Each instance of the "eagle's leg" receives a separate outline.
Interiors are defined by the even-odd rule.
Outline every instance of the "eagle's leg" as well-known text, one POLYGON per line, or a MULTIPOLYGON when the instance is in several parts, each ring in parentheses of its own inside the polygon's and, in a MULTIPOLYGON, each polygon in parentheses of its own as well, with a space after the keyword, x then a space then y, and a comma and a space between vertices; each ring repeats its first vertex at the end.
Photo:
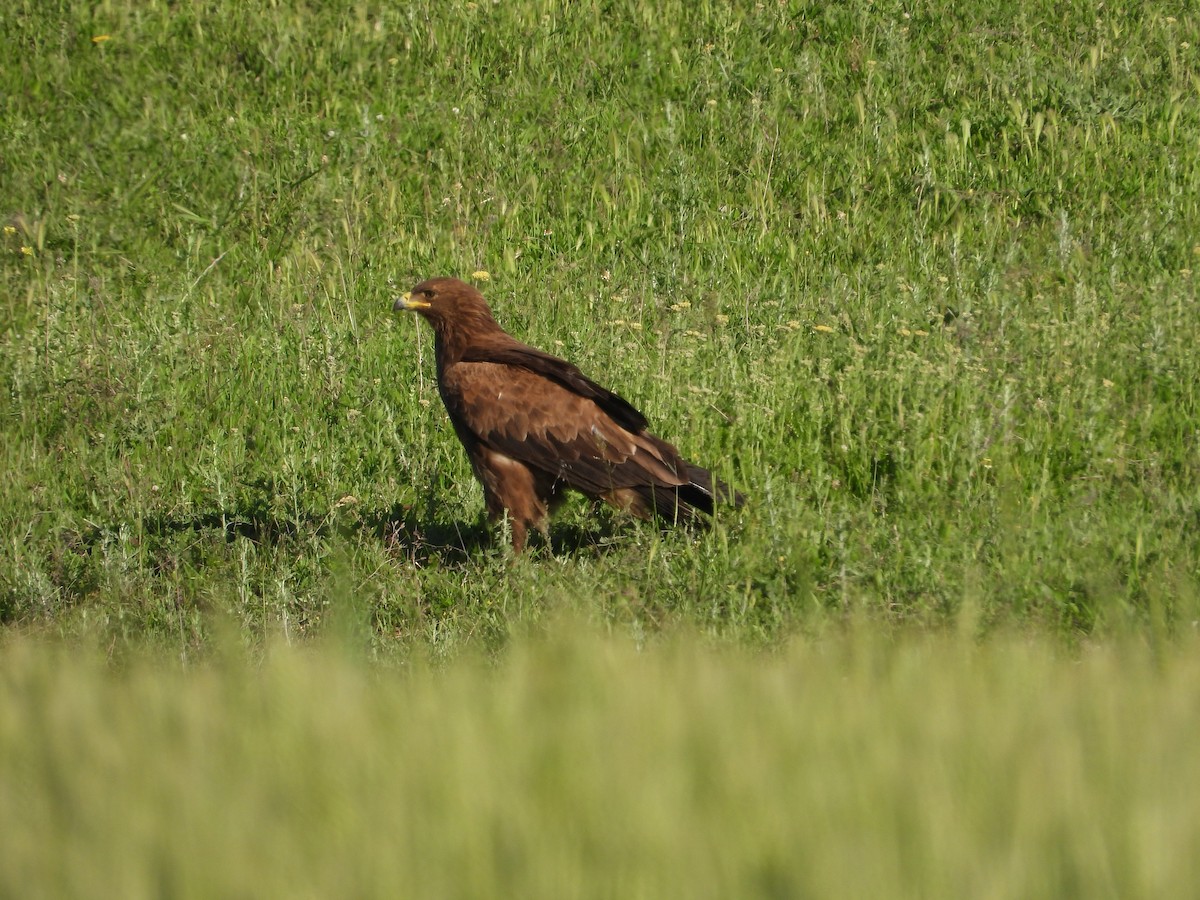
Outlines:
POLYGON ((533 472, 523 464, 495 451, 485 450, 476 469, 484 488, 486 506, 489 520, 494 523, 507 513, 511 525, 513 552, 519 555, 525 547, 530 526, 546 533, 547 506, 533 472))
POLYGON ((548 546, 549 542, 548 520, 546 516, 538 520, 527 520, 513 515, 512 510, 502 509, 496 514, 489 513, 488 519, 493 525, 506 518, 509 523, 511 531, 512 548, 515 555, 521 554, 526 546, 529 532, 531 527, 540 532, 548 546))
POLYGON ((512 546, 514 555, 518 555, 522 553, 526 544, 527 539, 528 529, 525 523, 518 519, 512 518, 510 520, 512 540, 512 546))

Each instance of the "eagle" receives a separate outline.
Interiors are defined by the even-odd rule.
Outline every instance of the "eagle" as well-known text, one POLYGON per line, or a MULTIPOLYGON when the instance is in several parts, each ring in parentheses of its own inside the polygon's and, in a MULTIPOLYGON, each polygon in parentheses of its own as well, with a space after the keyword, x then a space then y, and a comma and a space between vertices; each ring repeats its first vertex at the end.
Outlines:
POLYGON ((741 505, 744 498, 705 469, 686 461, 673 445, 649 432, 647 419, 625 399, 592 380, 571 363, 516 340, 500 327, 479 290, 456 278, 440 277, 423 281, 395 301, 393 309, 417 312, 433 327, 438 388, 448 414, 483 490, 489 522, 508 516, 514 554, 522 553, 531 527, 546 535, 548 517, 569 488, 645 519, 656 516, 670 523, 690 523, 713 514, 715 500, 741 505))

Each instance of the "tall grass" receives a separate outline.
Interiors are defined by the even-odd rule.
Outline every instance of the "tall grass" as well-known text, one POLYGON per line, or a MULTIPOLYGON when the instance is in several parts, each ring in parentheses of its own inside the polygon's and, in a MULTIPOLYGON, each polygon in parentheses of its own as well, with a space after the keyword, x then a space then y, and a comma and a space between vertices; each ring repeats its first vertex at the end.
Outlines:
POLYGON ((872 628, 793 643, 769 657, 678 640, 650 651, 559 622, 551 637, 518 641, 498 664, 461 658, 448 666, 367 667, 347 653, 271 644, 263 662, 248 666, 237 650, 191 670, 139 657, 114 668, 98 653, 48 652, 45 643, 6 639, 0 661, 0 894, 7 896, 225 897, 229 896, 580 897, 1188 897, 1200 874, 1194 848, 1200 839, 1198 729, 1193 710, 1200 672, 1194 637, 1158 654, 1141 644, 1112 642, 1068 657, 1054 641, 998 638, 981 645, 951 637, 891 641, 872 628))

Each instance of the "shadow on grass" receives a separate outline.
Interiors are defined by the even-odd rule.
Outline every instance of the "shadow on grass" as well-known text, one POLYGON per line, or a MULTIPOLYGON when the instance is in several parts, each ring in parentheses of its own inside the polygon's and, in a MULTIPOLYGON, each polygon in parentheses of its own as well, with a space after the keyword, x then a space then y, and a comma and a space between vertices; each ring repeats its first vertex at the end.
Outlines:
POLYGON ((356 527, 365 533, 372 535, 383 543, 391 556, 424 565, 434 557, 444 564, 464 563, 491 544, 490 535, 484 523, 444 522, 424 520, 413 513, 411 508, 397 503, 390 508, 364 512, 356 527))
MULTIPOLYGON (((274 546, 301 538, 370 535, 384 544, 391 556, 423 565, 435 560, 442 565, 461 565, 482 554, 501 553, 508 541, 506 529, 479 519, 472 522, 431 520, 417 515, 411 508, 398 503, 390 507, 366 512, 341 522, 328 519, 284 519, 269 515, 223 511, 178 518, 168 517, 145 518, 141 528, 146 535, 162 539, 184 533, 219 533, 228 544, 242 538, 262 546, 274 546)), ((620 546, 621 520, 611 515, 597 515, 585 522, 551 523, 548 542, 537 532, 532 533, 526 553, 533 556, 604 555, 620 546)), ((79 552, 90 553, 91 549, 118 534, 120 525, 108 528, 96 527, 84 533, 73 533, 66 539, 79 552)))
MULTIPOLYGON (((422 564, 435 557, 443 564, 463 564, 482 552, 498 552, 508 541, 506 530, 500 525, 491 525, 481 518, 471 523, 431 521, 416 517, 410 508, 397 504, 390 508, 363 514, 360 528, 382 540, 394 555, 422 564)), ((613 517, 604 516, 586 524, 571 523, 551 524, 548 543, 537 531, 531 533, 526 553, 537 556, 547 553, 556 556, 584 553, 599 555, 612 551, 617 543, 614 538, 619 529, 613 517)))
POLYGON ((247 539, 257 544, 277 544, 306 532, 321 537, 328 535, 331 530, 328 524, 304 528, 294 521, 282 520, 274 517, 223 512, 213 512, 185 518, 156 517, 143 519, 143 529, 148 534, 161 537, 187 532, 222 531, 228 544, 239 538, 247 539))

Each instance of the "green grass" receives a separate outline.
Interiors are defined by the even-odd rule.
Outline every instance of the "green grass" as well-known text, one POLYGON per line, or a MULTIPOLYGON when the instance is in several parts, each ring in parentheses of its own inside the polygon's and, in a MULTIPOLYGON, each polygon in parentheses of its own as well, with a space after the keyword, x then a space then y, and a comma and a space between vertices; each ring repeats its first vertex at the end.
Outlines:
POLYGON ((1117 9, 1053 3, 987 4, 556 4, 487 3, 251 11, 236 5, 16 4, 0 15, 0 39, 11 51, 0 82, 2 391, 0 617, 19 626, 204 647, 213 614, 237 619, 252 644, 274 629, 298 636, 318 628, 335 597, 351 594, 382 650, 504 644, 514 628, 563 602, 630 629, 657 631, 675 622, 740 640, 773 641, 824 618, 861 610, 883 621, 941 624, 967 611, 980 629, 1023 623, 1071 634, 1189 623, 1197 614, 1200 331, 1194 266, 1200 265, 1200 18, 1164 3, 1117 9), (511 569, 504 551, 482 545, 481 497, 436 396, 428 331, 389 312, 392 295, 428 275, 480 271, 499 319, 522 339, 562 353, 642 407, 657 430, 740 487, 752 502, 705 535, 667 534, 576 505, 558 522, 552 547, 511 569))
POLYGON ((270 644, 264 662, 247 668, 236 653, 187 672, 157 659, 136 659, 115 670, 94 653, 48 652, 45 644, 8 640, 0 650, 0 895, 26 897, 629 897, 1174 897, 1191 895, 1200 873, 1198 860, 1200 768, 1194 700, 1200 688, 1200 648, 1193 637, 1165 657, 1134 644, 1109 643, 1068 658, 1046 640, 881 639, 876 628, 792 643, 776 655, 707 649, 688 639, 646 653, 627 641, 592 637, 560 621, 551 632, 516 643, 499 665, 460 661, 442 669, 365 667, 344 654, 270 644))
POLYGON ((1200 19, 1153 3, 1130 11, 1027 2, 990 14, 987 5, 625 4, 514 4, 250 12, 239 7, 20 4, 0 14, 0 40, 13 51, 0 79, 3 361, 0 616, 10 623, 204 646, 212 612, 237 618, 252 642, 276 627, 299 635, 318 627, 333 596, 353 593, 385 648, 505 641, 513 627, 564 596, 628 627, 656 630, 675 620, 738 639, 775 640, 814 618, 860 609, 890 621, 946 622, 966 606, 981 628, 1024 621, 1070 633, 1191 621, 1198 605, 1198 344, 1200 19), (705 535, 667 535, 575 506, 561 519, 551 551, 511 572, 503 551, 480 548, 480 493, 438 405, 427 332, 389 314, 391 296, 423 276, 491 271, 487 292, 502 322, 522 338, 564 354, 641 406, 660 432, 743 488, 752 504, 705 535))

